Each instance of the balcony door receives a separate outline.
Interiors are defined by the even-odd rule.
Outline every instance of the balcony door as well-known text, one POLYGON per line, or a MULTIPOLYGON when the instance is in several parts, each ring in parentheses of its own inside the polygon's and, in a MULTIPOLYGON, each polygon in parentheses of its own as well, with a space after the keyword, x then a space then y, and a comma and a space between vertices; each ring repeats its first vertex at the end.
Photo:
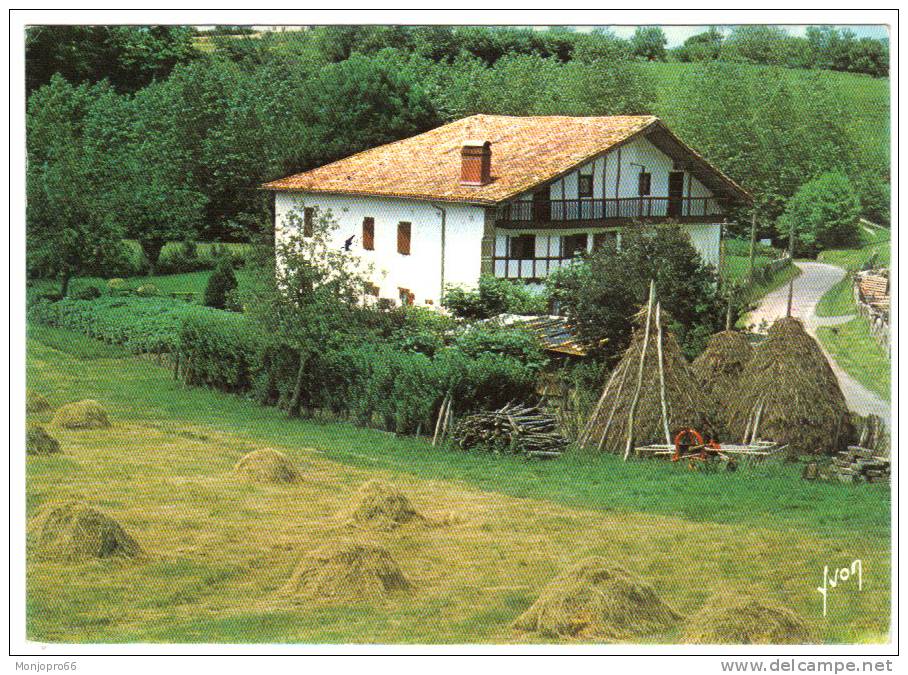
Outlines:
POLYGON ((548 187, 534 191, 532 196, 533 208, 533 220, 539 222, 547 222, 551 221, 551 210, 550 191, 548 187))
POLYGON ((667 215, 669 217, 678 217, 682 215, 682 211, 684 187, 684 171, 673 171, 669 173, 667 215))

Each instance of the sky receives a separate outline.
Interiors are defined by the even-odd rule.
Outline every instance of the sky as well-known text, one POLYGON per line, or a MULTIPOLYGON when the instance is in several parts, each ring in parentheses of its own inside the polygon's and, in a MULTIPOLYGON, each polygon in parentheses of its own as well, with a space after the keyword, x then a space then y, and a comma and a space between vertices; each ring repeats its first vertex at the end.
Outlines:
MULTIPOLYGON (((708 27, 703 25, 689 26, 663 26, 662 27, 667 39, 667 46, 671 48, 679 46, 689 37, 695 34, 703 32, 708 27)), ((888 30, 886 26, 878 25, 839 25, 835 27, 842 29, 849 28, 858 38, 866 37, 881 39, 888 37, 888 30)), ((621 38, 630 38, 634 33, 636 26, 605 26, 621 38)), ((793 35, 802 37, 806 31, 807 25, 785 25, 781 27, 793 35)), ((592 30, 592 27, 577 28, 582 31, 592 30)), ((729 27, 720 27, 727 31, 729 27)))

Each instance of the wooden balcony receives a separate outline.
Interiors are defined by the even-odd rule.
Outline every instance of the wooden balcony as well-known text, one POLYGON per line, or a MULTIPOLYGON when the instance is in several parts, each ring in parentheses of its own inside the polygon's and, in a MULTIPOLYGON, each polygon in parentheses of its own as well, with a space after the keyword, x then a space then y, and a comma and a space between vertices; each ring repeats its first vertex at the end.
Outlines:
POLYGON ((662 222, 672 220, 680 222, 697 222, 709 217, 721 217, 724 212, 722 199, 714 197, 644 197, 598 199, 588 198, 550 200, 514 201, 499 207, 496 223, 497 227, 512 228, 571 228, 589 226, 611 226, 639 221, 662 222))

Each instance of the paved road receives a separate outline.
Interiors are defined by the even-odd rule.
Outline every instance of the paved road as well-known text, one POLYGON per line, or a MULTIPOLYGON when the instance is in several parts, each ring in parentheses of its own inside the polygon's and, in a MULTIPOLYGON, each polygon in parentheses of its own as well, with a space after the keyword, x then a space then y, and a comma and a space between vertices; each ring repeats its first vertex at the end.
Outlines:
MULTIPOLYGON (((794 280, 792 315, 802 320, 808 333, 815 337, 818 327, 847 323, 856 315, 833 317, 818 317, 815 313, 815 308, 821 297, 845 275, 845 270, 836 266, 820 263, 796 262, 802 273, 794 280)), ((843 370, 827 352, 827 357, 838 380, 849 408, 862 415, 877 414, 889 425, 891 412, 889 403, 863 386, 843 370)), ((787 310, 788 284, 766 295, 758 307, 748 316, 748 324, 761 333, 765 331, 775 319, 785 316, 787 310)))

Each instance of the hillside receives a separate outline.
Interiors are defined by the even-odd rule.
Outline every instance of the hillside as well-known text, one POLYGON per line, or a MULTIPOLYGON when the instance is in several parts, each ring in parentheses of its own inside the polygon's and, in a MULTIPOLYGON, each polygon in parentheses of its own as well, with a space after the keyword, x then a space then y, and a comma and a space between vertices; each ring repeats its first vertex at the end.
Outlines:
MULTIPOLYGON (((815 77, 825 81, 828 87, 837 93, 854 118, 853 137, 875 161, 889 165, 890 131, 890 83, 888 78, 874 78, 863 75, 822 70, 779 69, 787 76, 792 87, 796 88, 799 82, 815 77)), ((688 90, 683 81, 684 76, 697 68, 698 64, 682 63, 650 63, 645 66, 657 82, 656 114, 671 123, 673 111, 681 105, 680 97, 688 90)))

